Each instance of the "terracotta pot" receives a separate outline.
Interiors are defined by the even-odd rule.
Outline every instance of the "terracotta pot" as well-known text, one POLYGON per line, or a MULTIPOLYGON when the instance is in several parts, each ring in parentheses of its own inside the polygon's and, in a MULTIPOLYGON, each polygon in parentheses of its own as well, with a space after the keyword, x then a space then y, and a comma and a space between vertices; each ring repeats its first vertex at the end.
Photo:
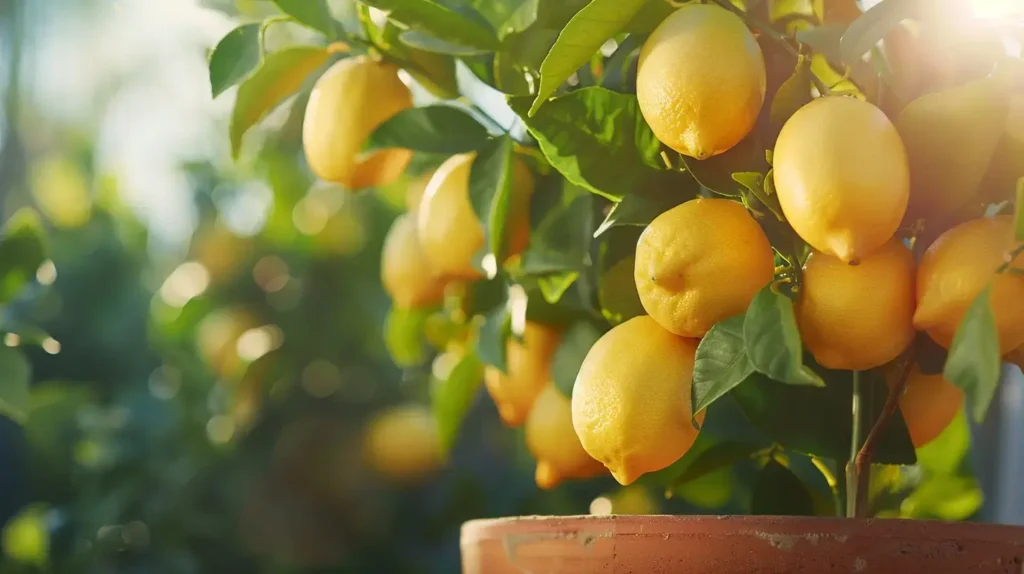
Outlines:
POLYGON ((462 526, 461 541, 463 574, 613 574, 712 573, 719 574, 860 572, 909 574, 1024 572, 1024 528, 998 525, 881 519, 869 520, 759 516, 583 516, 579 517, 527 517, 470 521, 462 526))

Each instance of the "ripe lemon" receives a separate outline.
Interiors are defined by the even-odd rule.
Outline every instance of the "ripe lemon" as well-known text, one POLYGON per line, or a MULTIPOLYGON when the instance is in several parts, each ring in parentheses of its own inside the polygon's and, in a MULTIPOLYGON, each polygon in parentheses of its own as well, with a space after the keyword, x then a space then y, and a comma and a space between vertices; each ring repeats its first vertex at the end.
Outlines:
POLYGON ((419 242, 414 216, 404 213, 394 221, 384 240, 381 270, 383 286, 398 308, 409 309, 426 306, 442 301, 444 292, 444 281, 430 268, 419 242))
POLYGON ((801 107, 784 125, 774 151, 774 179, 779 201, 786 217, 799 236, 817 250, 847 262, 855 261, 870 254, 891 239, 901 223, 909 201, 910 179, 906 152, 896 129, 882 111, 870 104, 850 97, 824 97, 801 107))
MULTIPOLYGON (((691 387, 697 340, 672 335, 649 316, 641 316, 629 320, 613 328, 599 339, 587 354, 576 379, 572 399, 573 426, 584 448, 591 456, 605 465, 620 484, 628 485, 644 474, 666 468, 684 455, 696 439, 698 432, 691 423, 691 387)), ((696 418, 702 424, 704 416, 702 411, 696 418)))
MULTIPOLYGON (((938 437, 949 425, 956 416, 964 402, 964 395, 962 390, 946 380, 941 374, 926 375, 921 372, 919 366, 915 364, 911 368, 904 393, 900 398, 899 407, 915 447, 920 448, 938 437)), ((887 383, 891 388, 896 381, 887 378, 887 383)))
POLYGON ((752 130, 763 103, 766 90, 766 69, 760 47, 741 19, 723 8, 709 4, 690 4, 678 9, 658 26, 645 43, 639 55, 636 90, 641 113, 659 140, 680 153, 700 160, 725 152, 736 145, 752 130))
POLYGON ((586 478, 598 475, 605 471, 604 467, 590 456, 583 448, 573 428, 572 422, 571 401, 558 390, 552 383, 548 383, 537 398, 526 421, 525 430, 525 439, 528 448, 537 461, 535 479, 538 486, 544 490, 553 488, 566 479, 586 478))
POLYGON ((425 477, 440 467, 443 461, 439 436, 435 420, 429 410, 417 405, 405 405, 391 408, 380 414, 372 420, 365 435, 364 452, 367 461, 373 469, 388 478, 399 481, 414 481, 425 477))
POLYGON ((362 56, 343 59, 332 66, 314 85, 306 110, 303 125, 303 143, 308 165, 319 178, 354 189, 391 183, 401 175, 411 158, 410 150, 392 149, 361 154, 361 150, 369 135, 382 123, 397 113, 413 106, 411 91, 398 78, 397 67, 362 56))
POLYGON ((914 338, 913 316, 916 299, 914 287, 914 264, 911 251, 897 240, 892 240, 864 259, 857 265, 849 265, 832 256, 817 252, 812 253, 805 264, 796 310, 802 340, 819 363, 826 368, 846 370, 866 370, 880 366, 894 359, 908 347, 914 338))
MULTIPOLYGON (((481 274, 472 265, 473 258, 484 246, 483 227, 470 202, 468 189, 471 168, 475 156, 471 154, 452 156, 440 166, 431 178, 424 192, 418 211, 418 228, 421 243, 430 262, 444 276, 471 280, 480 278, 481 274)), ((529 236, 529 202, 533 189, 533 178, 525 164, 516 158, 513 170, 512 197, 507 227, 509 255, 515 255, 525 249, 529 236)))
POLYGON ((1008 215, 970 220, 943 233, 927 250, 920 263, 917 278, 917 307, 914 317, 914 324, 918 329, 926 331, 938 344, 948 348, 961 321, 970 305, 988 284, 992 285, 990 304, 998 331, 1001 355, 1024 344, 1024 276, 1007 273, 995 274, 996 270, 1004 263, 1009 252, 1015 247, 1013 218, 1008 215))
POLYGON ((774 257, 771 245, 759 225, 739 203, 723 199, 694 199, 663 213, 650 223, 641 236, 637 245, 634 278, 643 307, 662 327, 680 336, 701 337, 717 322, 745 311, 754 295, 772 280, 774 275, 774 257))
POLYGON ((555 329, 538 323, 527 322, 521 342, 511 337, 507 344, 506 369, 504 373, 492 366, 487 366, 485 370, 485 385, 496 405, 503 421, 508 425, 514 427, 521 425, 526 420, 532 406, 540 393, 550 379, 550 367, 552 358, 559 344, 560 335, 555 329))

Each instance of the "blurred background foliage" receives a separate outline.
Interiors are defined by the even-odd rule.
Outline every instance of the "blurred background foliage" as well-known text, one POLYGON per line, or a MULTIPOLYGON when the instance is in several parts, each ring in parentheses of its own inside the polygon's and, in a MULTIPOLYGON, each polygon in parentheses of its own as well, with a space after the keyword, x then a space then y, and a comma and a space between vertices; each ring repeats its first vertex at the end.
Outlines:
MULTIPOLYGON (((385 342, 389 303, 379 282, 382 237, 403 207, 407 179, 375 192, 348 194, 314 183, 298 158, 299 134, 287 109, 274 118, 281 129, 247 160, 236 164, 229 159, 225 107, 210 100, 205 75, 205 51, 236 22, 274 14, 273 6, 259 0, 89 0, 0 0, 3 107, 0 189, 4 220, 26 205, 42 214, 51 260, 4 310, 3 332, 29 325, 20 347, 31 367, 29 409, 23 425, 0 417, 0 519, 4 525, 0 573, 348 573, 375 572, 446 573, 458 571, 458 525, 471 518, 531 514, 749 512, 758 487, 760 465, 748 452, 709 458, 744 465, 709 464, 674 482, 686 468, 676 466, 623 490, 609 477, 538 491, 521 431, 503 427, 487 394, 478 393, 444 467, 423 481, 400 483, 377 476, 364 461, 362 443, 367 421, 393 404, 429 404, 430 368, 398 368, 385 342)), ((975 516, 982 496, 970 470, 968 426, 961 420, 923 453, 918 467, 885 471, 875 482, 877 514, 957 519, 975 516)), ((834 505, 830 486, 811 458, 788 455, 789 468, 816 489, 802 493, 813 505, 834 505)), ((734 412, 715 415, 695 449, 719 448, 744 432, 734 412)), ((268 42, 295 42, 307 33, 297 27, 276 26, 268 42)))

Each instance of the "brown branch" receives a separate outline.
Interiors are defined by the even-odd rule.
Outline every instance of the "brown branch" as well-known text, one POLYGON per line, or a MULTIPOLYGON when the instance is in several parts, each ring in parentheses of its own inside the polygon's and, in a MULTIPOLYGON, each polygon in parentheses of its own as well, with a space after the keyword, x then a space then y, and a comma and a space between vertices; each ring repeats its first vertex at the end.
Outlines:
POLYGON ((912 358, 907 358, 901 370, 897 382, 890 391, 882 412, 871 429, 865 441, 855 458, 855 469, 857 480, 857 497, 855 511, 855 517, 864 519, 868 506, 868 497, 870 486, 870 467, 874 457, 876 448, 888 424, 898 407, 900 398, 906 388, 909 374, 913 364, 912 358))

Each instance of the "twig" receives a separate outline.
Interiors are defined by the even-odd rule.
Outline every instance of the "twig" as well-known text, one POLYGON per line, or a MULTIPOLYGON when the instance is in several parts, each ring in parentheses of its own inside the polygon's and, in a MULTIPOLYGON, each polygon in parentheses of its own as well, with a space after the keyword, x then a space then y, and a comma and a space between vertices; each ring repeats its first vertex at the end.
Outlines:
POLYGON ((1024 243, 1022 243, 1009 253, 1006 259, 1002 265, 997 269, 997 273, 1003 273, 1010 269, 1017 257, 1024 253, 1024 243))
MULTIPOLYGON (((742 10, 735 6, 728 0, 712 0, 717 4, 744 19, 747 23, 779 44, 792 56, 797 57, 801 55, 799 50, 793 47, 792 42, 795 42, 800 45, 799 41, 790 38, 779 32, 767 24, 751 16, 742 10)), ((829 95, 832 91, 825 83, 811 71, 810 77, 815 86, 822 95, 829 95)))
POLYGON ((851 518, 856 517, 858 512, 857 504, 860 498, 861 482, 858 468, 856 464, 856 459, 862 444, 862 426, 864 397, 859 370, 852 372, 852 408, 851 445, 849 458, 846 468, 846 517, 851 518))
POLYGON ((863 518, 867 510, 870 481, 870 466, 873 460, 878 443, 890 420, 897 410, 900 398, 906 388, 909 374, 913 364, 913 359, 906 358, 896 383, 890 390, 882 412, 876 421, 855 458, 854 469, 857 479, 854 517, 863 518))

